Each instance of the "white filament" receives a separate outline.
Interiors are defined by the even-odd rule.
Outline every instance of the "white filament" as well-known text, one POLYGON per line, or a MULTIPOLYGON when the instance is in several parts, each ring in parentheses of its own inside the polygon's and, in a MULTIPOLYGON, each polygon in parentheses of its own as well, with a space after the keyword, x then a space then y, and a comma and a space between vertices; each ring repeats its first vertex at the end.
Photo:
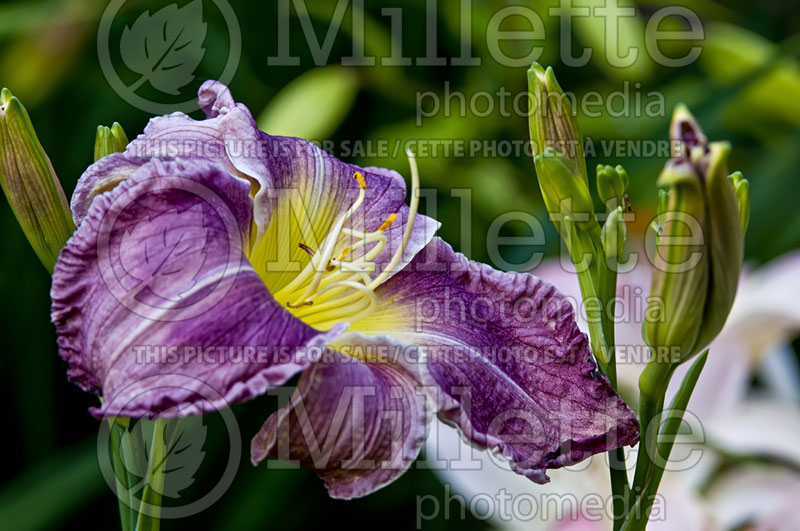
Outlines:
POLYGON ((294 315, 310 325, 322 329, 330 328, 338 322, 346 321, 355 322, 373 313, 379 304, 374 290, 386 281, 401 261, 412 235, 419 204, 419 173, 413 153, 409 150, 407 154, 411 170, 412 187, 408 218, 400 245, 382 271, 374 279, 369 276, 377 270, 374 260, 387 245, 387 238, 384 232, 397 217, 393 214, 374 232, 366 232, 344 227, 364 201, 366 190, 366 182, 361 174, 353 175, 360 183, 359 195, 354 204, 335 221, 319 250, 315 252, 306 267, 287 285, 275 294, 276 300, 285 304, 294 315), (342 235, 358 240, 352 246, 336 251, 342 235), (356 257, 356 252, 363 250, 360 256, 356 257))

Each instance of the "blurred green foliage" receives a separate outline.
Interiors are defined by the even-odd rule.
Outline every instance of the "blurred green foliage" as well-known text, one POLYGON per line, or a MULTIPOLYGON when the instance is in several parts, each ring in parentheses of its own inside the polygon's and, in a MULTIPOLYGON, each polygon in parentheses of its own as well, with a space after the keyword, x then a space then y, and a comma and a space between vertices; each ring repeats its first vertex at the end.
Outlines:
MULTIPOLYGON (((243 53, 231 86, 235 99, 248 105, 267 131, 333 141, 337 147, 356 140, 393 143, 414 140, 513 141, 527 140, 527 117, 501 111, 430 116, 417 123, 418 95, 461 91, 468 99, 483 90, 495 96, 502 87, 515 96, 526 89, 525 67, 505 67, 493 60, 487 25, 495 12, 511 4, 532 7, 541 15, 548 37, 539 63, 553 66, 563 87, 579 96, 595 91, 604 96, 626 89, 644 103, 663 97, 663 112, 656 116, 578 116, 583 134, 596 140, 665 140, 671 109, 680 101, 689 105, 711 139, 729 139, 734 146, 730 167, 742 171, 751 182, 752 212, 745 257, 757 265, 800 246, 800 217, 797 212, 800 153, 800 6, 783 0, 715 2, 641 0, 637 16, 624 18, 619 27, 621 49, 645 46, 646 19, 664 5, 687 5, 702 18, 705 33, 699 60, 681 68, 664 68, 646 56, 629 68, 615 69, 603 60, 604 26, 598 18, 584 18, 574 26, 573 44, 595 48, 592 60, 580 69, 560 64, 559 22, 546 11, 559 2, 474 1, 471 19, 462 19, 458 0, 440 0, 437 13, 426 12, 426 0, 365 1, 363 41, 348 10, 333 38, 328 66, 315 65, 294 8, 286 28, 278 17, 279 2, 231 1, 241 32, 243 53), (342 59, 362 45, 367 56, 388 57, 400 42, 384 7, 402 7, 402 50, 404 57, 425 57, 432 45, 440 57, 478 56, 482 66, 379 66, 341 67, 342 59), (298 66, 268 66, 268 58, 279 54, 279 33, 287 29, 289 49, 300 58, 298 66), (426 17, 436 17, 436 41, 425 39, 426 17)), ((0 527, 9 529, 66 528, 81 522, 105 529, 118 527, 117 504, 98 472, 93 442, 99 425, 85 410, 97 400, 66 381, 64 363, 58 359, 53 328, 49 321, 49 277, 35 259, 4 200, 0 204, 0 290, 3 302, 0 312, 5 341, 0 361, 0 398, 6 406, 5 458, 0 463, 0 527)), ((68 194, 92 159, 96 125, 119 121, 132 138, 142 130, 150 116, 126 103, 107 83, 98 61, 97 30, 106 2, 94 0, 0 0, 0 86, 8 86, 25 104, 68 194)), ((432 472, 414 468, 399 481, 368 498, 351 502, 332 501, 312 473, 251 467, 245 454, 235 484, 217 505, 183 523, 165 522, 163 529, 298 529, 345 520, 355 526, 407 529, 414 525, 416 496, 431 493, 441 498, 441 487, 432 472)), ((440 235, 475 259, 489 261, 485 237, 496 216, 509 211, 531 211, 545 226, 548 253, 558 252, 558 238, 546 218, 529 156, 428 156, 418 155, 423 186, 438 190, 423 199, 423 208, 444 222, 440 235), (453 188, 471 189, 471 217, 463 219, 462 198, 453 188)), ((600 149, 586 164, 623 164, 632 178, 629 193, 638 221, 628 228, 641 234, 656 206, 655 180, 666 157, 604 156, 600 149)), ((206 53, 195 80, 180 91, 185 101, 204 79, 219 75, 231 41, 224 20, 211 2, 205 2, 206 53)), ((252 436, 275 405, 273 397, 234 407, 245 440, 252 436)), ((158 11, 162 3, 132 0, 123 4, 115 20, 111 42, 145 10, 158 11)), ((338 6, 335 0, 305 2, 320 43, 338 6)), ((396 157, 356 152, 342 157, 358 164, 386 166, 406 173, 407 165, 401 149, 396 157)), ((209 415, 208 454, 225 452, 223 428, 217 416, 209 415)), ((437 519, 425 525, 431 529, 483 529, 485 522, 437 519)), ((507 40, 500 49, 513 58, 526 55, 531 43, 507 40)), ((678 57, 696 43, 673 41, 663 50, 678 57)), ((522 223, 505 225, 501 235, 527 235, 529 228, 522 223)), ((503 256, 511 263, 525 262, 531 251, 519 248, 503 256)), ((501 30, 529 29, 522 17, 506 19, 501 30)), ((210 479, 201 476, 194 487, 199 493, 210 479)), ((668 19, 660 29, 682 29, 668 19)), ((575 5, 597 5, 588 0, 575 5)))

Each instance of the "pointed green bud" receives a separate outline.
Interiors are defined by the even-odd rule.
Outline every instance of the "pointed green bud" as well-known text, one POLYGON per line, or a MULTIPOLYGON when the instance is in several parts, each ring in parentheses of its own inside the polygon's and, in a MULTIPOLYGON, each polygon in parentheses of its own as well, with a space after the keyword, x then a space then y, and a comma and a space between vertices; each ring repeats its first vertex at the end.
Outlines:
POLYGON ((616 266, 620 262, 620 258, 623 257, 624 247, 627 235, 625 222, 623 218, 623 209, 620 205, 609 214, 602 228, 601 235, 602 242, 606 258, 608 264, 616 266))
POLYGON ((545 69, 534 62, 528 72, 529 91, 533 99, 529 118, 530 136, 535 148, 534 162, 540 187, 546 207, 561 235, 565 237, 560 220, 569 215, 578 228, 589 231, 598 229, 594 214, 594 205, 590 194, 581 138, 568 96, 564 94, 555 77, 552 68, 545 69))
POLYGON ((569 98, 560 87, 550 66, 546 69, 534 62, 528 72, 529 91, 532 97, 532 108, 529 117, 530 136, 535 148, 535 153, 543 154, 547 148, 552 148, 565 156, 574 175, 588 187, 588 180, 582 141, 569 98))
POLYGON ((560 210, 554 207, 563 202, 571 204, 570 211, 582 213, 594 213, 594 205, 588 187, 583 185, 581 181, 576 180, 567 157, 560 152, 552 148, 547 148, 544 153, 536 156, 534 160, 539 176, 540 185, 546 202, 554 206, 553 211, 560 210))
POLYGON ((733 186, 739 212, 740 220, 743 234, 745 233, 749 224, 750 210, 749 187, 749 183, 747 179, 745 179, 740 171, 736 171, 728 177, 733 186))
POLYGON ((97 127, 94 149, 94 160, 96 161, 110 154, 124 151, 129 141, 122 127, 118 122, 114 122, 111 128, 102 125, 97 127))
POLYGON ((600 199, 606 204, 611 206, 609 210, 612 210, 618 206, 623 204, 623 198, 629 185, 629 178, 627 173, 621 165, 614 167, 607 165, 598 165, 596 170, 597 188, 600 199))
POLYGON ((708 144, 707 138, 692 114, 684 104, 678 104, 674 110, 672 119, 670 125, 670 134, 671 156, 672 160, 689 158, 691 150, 697 147, 701 147, 705 148, 708 144))
POLYGON ((559 220, 566 216, 572 216, 574 223, 583 228, 596 224, 592 199, 588 188, 582 180, 576 178, 570 161, 566 156, 552 148, 547 148, 544 153, 536 156, 534 160, 540 187, 546 207, 557 227, 559 227, 559 220))
POLYGON ((26 109, 8 89, 3 88, 0 94, 0 184, 21 228, 43 265, 51 272, 63 247, 75 229, 65 194, 49 160, 35 132, 26 109))
POLYGON ((653 357, 640 378, 640 391, 655 397, 660 393, 674 367, 703 350, 718 335, 726 320, 734 300, 742 264, 743 246, 743 227, 746 223, 747 199, 747 183, 740 175, 728 177, 726 164, 731 145, 723 142, 709 143, 694 118, 685 107, 679 106, 675 111, 671 125, 672 157, 667 163, 658 181, 658 186, 666 191, 660 191, 654 272, 649 301, 648 316, 661 316, 646 320, 643 327, 643 337, 651 349, 653 357), (741 188, 742 201, 737 201, 736 186, 741 188))

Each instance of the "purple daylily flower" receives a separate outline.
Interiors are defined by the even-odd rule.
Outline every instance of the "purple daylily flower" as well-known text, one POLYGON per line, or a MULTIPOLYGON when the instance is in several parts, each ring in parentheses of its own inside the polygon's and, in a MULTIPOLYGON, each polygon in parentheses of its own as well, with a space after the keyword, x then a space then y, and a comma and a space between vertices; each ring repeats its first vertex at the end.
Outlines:
POLYGON ((509 460, 513 469, 539 483, 548 480, 545 471, 582 460, 592 454, 638 441, 637 419, 599 373, 567 300, 551 285, 529 274, 503 273, 467 259, 434 235, 440 224, 416 212, 415 193, 407 207, 405 181, 395 172, 378 168, 359 168, 339 161, 304 140, 271 136, 259 131, 247 107, 234 102, 226 86, 207 81, 198 95, 207 120, 196 121, 180 113, 155 118, 124 152, 105 157, 86 169, 71 200, 77 230, 59 257, 53 277, 52 312, 62 357, 69 362, 69 379, 105 400, 92 414, 138 417, 197 414, 256 397, 302 373, 290 403, 270 416, 252 442, 252 462, 275 456, 295 460, 317 471, 334 497, 349 498, 365 495, 397 479, 419 453, 434 413, 478 447, 488 449, 509 460))

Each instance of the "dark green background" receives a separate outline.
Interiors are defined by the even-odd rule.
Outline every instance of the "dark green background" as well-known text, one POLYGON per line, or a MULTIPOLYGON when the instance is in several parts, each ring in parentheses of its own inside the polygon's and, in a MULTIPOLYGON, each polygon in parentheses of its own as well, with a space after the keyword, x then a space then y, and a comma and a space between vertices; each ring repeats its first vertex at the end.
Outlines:
MULTIPOLYGON (((681 100, 689 104, 712 139, 728 139, 735 145, 729 167, 742 170, 751 183, 752 215, 745 254, 752 263, 762 263, 800 246, 800 218, 797 214, 800 155, 800 5, 785 1, 685 2, 702 17, 708 34, 700 60, 684 68, 653 67, 619 71, 595 60, 580 68, 567 68, 558 63, 557 21, 545 17, 550 2, 506 2, 474 0, 472 52, 483 59, 482 67, 371 67, 351 69, 359 86, 356 97, 332 135, 333 140, 446 138, 516 140, 528 138, 526 118, 501 116, 427 119, 420 128, 414 125, 417 91, 443 92, 444 82, 469 96, 480 90, 495 92, 502 86, 515 93, 526 89, 525 68, 500 67, 488 55, 485 34, 488 18, 499 8, 512 4, 533 6, 546 21, 549 38, 540 62, 553 65, 563 88, 576 92, 620 90, 624 80, 641 83, 641 95, 658 90, 666 99, 666 115, 653 118, 579 118, 584 133, 596 139, 666 139, 670 109, 681 100), (712 28, 728 28, 712 39, 712 28)), ((86 411, 98 401, 65 380, 65 364, 58 358, 53 327, 49 320, 49 276, 31 251, 4 200, 0 204, 0 323, 4 340, 0 363, 0 403, 4 404, 3 457, 0 461, 0 529, 87 527, 111 529, 118 525, 116 501, 99 476, 94 446, 98 423, 86 411)), ((100 69, 96 47, 97 28, 104 1, 1 1, 0 6, 0 86, 6 86, 25 103, 68 196, 83 170, 91 163, 95 126, 120 121, 131 138, 142 130, 150 116, 128 105, 111 89, 100 69)), ((216 506, 180 524, 200 529, 296 529, 342 522, 349 527, 412 528, 415 516, 415 496, 428 493, 442 497, 442 486, 431 472, 413 469, 397 482, 364 500, 345 502, 329 500, 320 481, 312 473, 251 467, 246 450, 235 484, 216 506)), ((461 240, 458 199, 450 196, 449 188, 473 189, 472 258, 487 262, 485 236, 492 219, 504 212, 524 209, 545 220, 531 159, 523 157, 421 158, 422 186, 439 189, 437 217, 444 223, 441 234, 458 248, 461 240)), ((242 59, 231 86, 235 98, 259 114, 285 85, 314 66, 296 16, 291 17, 291 50, 302 58, 298 67, 267 67, 267 57, 277 54, 277 1, 232 2, 242 33, 242 59)), ((410 57, 425 56, 425 1, 418 0, 375 2, 367 1, 367 53, 388 49, 389 19, 381 16, 381 7, 403 6, 403 54, 410 57)), ((632 177, 630 197, 640 221, 654 210, 655 182, 664 158, 597 158, 587 163, 623 163, 632 177)), ((218 75, 227 53, 228 37, 219 13, 206 1, 206 55, 194 81, 181 92, 185 100, 205 78, 218 75)), ((460 54, 456 1, 439 0, 438 47, 441 56, 460 54)), ((246 444, 275 405, 274 398, 265 397, 234 408, 246 444)), ((131 0, 115 19, 111 42, 146 9, 157 10, 164 4, 131 0)), ((208 462, 220 461, 227 450, 219 417, 209 416, 208 462)), ((352 52, 349 10, 328 62, 333 65, 352 52)), ((312 0, 312 18, 319 34, 325 31, 336 1, 312 0)), ((482 529, 487 524, 470 519, 428 522, 430 529, 482 529)), ((405 171, 405 159, 352 159, 405 171)), ((597 35, 583 29, 573 36, 575 43, 589 46, 597 42, 597 35)), ((215 476, 203 468, 193 489, 201 494, 215 476)), ((639 1, 641 21, 666 4, 639 1)), ((547 252, 555 252, 559 244, 548 224, 547 252)), ((522 249, 505 256, 511 263, 524 260, 529 250, 522 249)), ((527 45, 521 43, 505 48, 510 55, 524 55, 527 45)), ((688 43, 674 43, 668 52, 682 56, 688 43)), ((509 225, 506 233, 524 235, 524 226, 509 225)), ((177 529, 180 525, 165 521, 163 529, 177 529)))

